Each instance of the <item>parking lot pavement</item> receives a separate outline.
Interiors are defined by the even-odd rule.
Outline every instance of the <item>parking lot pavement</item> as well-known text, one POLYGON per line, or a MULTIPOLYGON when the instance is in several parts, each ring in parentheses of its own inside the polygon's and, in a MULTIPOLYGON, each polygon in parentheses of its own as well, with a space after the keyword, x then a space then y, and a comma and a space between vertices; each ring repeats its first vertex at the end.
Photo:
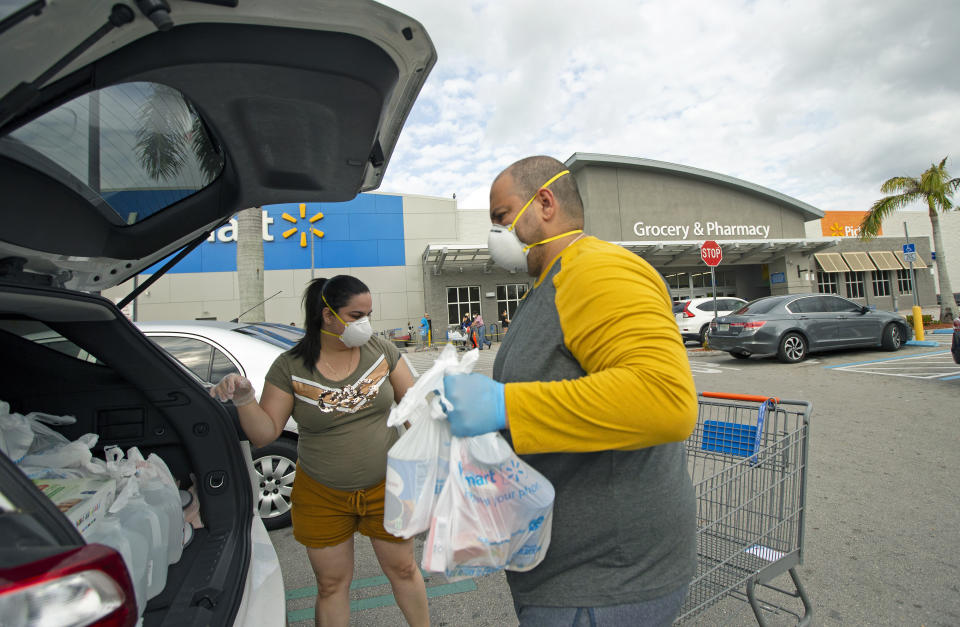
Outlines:
MULTIPOLYGON (((697 390, 767 395, 813 402, 806 493, 804 563, 798 570, 815 611, 815 625, 903 625, 954 626, 960 624, 960 564, 955 557, 960 549, 960 484, 955 479, 960 460, 957 379, 883 376, 858 370, 859 366, 928 360, 931 348, 907 346, 895 353, 873 350, 826 353, 797 364, 781 364, 775 357, 737 360, 722 352, 688 350, 697 390)), ((427 580, 432 625, 516 626, 509 590, 501 573, 454 586, 437 575, 427 580)), ((404 624, 366 538, 356 537, 352 625, 392 626, 404 624)), ((309 624, 315 584, 304 552, 287 529, 270 532, 281 561, 288 598, 288 618, 294 627, 309 624)), ((728 597, 687 624, 699 626, 757 624, 744 599, 728 597)), ((422 373, 438 353, 408 353, 409 360, 422 373)), ((477 371, 490 374, 496 351, 481 351, 477 371)), ((784 613, 765 615, 769 625, 795 625, 796 619, 784 613)), ((760 596, 794 609, 796 601, 761 592, 760 596)), ((774 584, 789 588, 789 576, 780 576, 774 584)))
POLYGON ((876 375, 945 381, 960 381, 960 364, 955 363, 949 349, 927 352, 917 355, 905 355, 880 359, 862 361, 839 365, 825 366, 838 372, 853 372, 876 375))

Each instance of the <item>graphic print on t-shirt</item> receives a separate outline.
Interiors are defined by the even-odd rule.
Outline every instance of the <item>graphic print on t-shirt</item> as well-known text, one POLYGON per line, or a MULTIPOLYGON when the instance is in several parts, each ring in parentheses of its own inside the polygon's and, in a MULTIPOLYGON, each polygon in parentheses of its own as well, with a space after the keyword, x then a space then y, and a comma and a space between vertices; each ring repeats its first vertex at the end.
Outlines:
POLYGON ((291 379, 295 398, 311 404, 317 406, 321 412, 328 413, 336 411, 346 413, 354 413, 370 405, 377 396, 384 381, 389 374, 389 364, 382 354, 354 383, 339 388, 327 386, 318 382, 291 375, 291 379))

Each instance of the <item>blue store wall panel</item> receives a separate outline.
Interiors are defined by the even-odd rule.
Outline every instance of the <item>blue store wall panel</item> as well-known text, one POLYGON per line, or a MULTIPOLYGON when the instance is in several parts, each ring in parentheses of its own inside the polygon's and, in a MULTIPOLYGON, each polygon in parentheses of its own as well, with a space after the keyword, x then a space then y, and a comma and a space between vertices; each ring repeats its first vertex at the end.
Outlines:
MULTIPOLYGON (((405 265, 403 218, 403 200, 401 196, 373 194, 360 194, 353 200, 342 203, 305 203, 304 218, 300 217, 300 203, 287 203, 262 207, 273 221, 267 228, 274 241, 264 241, 264 265, 266 270, 304 269, 311 267, 309 239, 306 247, 300 247, 300 233, 308 233, 311 226, 324 233, 324 237, 314 240, 314 268, 370 267, 405 265), (321 211, 324 217, 311 224, 308 219, 321 211), (290 229, 297 230, 286 239, 281 234, 290 229), (282 217, 285 212, 296 221, 290 222, 282 217)), ((214 242, 206 241, 174 267, 169 272, 188 273, 236 271, 236 242, 221 242, 218 237, 214 242)), ((143 273, 151 273, 163 265, 161 261, 143 273)))

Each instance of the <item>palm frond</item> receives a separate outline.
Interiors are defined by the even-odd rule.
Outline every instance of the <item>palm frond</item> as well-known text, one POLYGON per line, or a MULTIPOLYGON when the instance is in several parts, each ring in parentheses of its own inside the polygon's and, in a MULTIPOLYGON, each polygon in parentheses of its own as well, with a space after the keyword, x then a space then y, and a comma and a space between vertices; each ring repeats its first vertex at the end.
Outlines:
POLYGON ((169 180, 175 178, 181 171, 186 161, 183 143, 178 137, 162 133, 158 133, 143 129, 138 129, 136 148, 139 162, 146 172, 155 180, 169 180))
POLYGON ((877 236, 885 219, 894 212, 922 198, 922 195, 917 192, 909 192, 901 194, 884 197, 873 204, 861 223, 861 240, 867 240, 877 236))
POLYGON ((919 190, 921 182, 919 179, 911 177, 893 177, 882 183, 880 191, 885 194, 890 194, 898 192, 910 192, 919 190))
POLYGON ((143 104, 138 114, 139 126, 136 132, 136 147, 139 163, 154 180, 169 180, 175 178, 182 170, 187 161, 187 154, 186 136, 191 127, 192 113, 183 99, 176 90, 162 85, 155 85, 153 91, 143 104))
POLYGON ((191 142, 193 152, 197 159, 201 171, 205 178, 205 183, 211 182, 222 172, 224 164, 224 157, 217 148, 200 118, 196 115, 193 122, 193 128, 191 132, 191 142))

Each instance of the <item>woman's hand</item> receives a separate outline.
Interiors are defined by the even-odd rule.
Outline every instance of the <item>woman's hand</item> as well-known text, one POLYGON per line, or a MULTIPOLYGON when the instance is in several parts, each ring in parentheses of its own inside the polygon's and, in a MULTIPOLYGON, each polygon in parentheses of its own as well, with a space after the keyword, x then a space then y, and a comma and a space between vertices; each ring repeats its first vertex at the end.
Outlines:
POLYGON ((246 378, 236 373, 232 373, 227 375, 209 391, 210 395, 218 398, 222 403, 232 399, 235 406, 240 407, 257 401, 254 389, 251 382, 246 378))

